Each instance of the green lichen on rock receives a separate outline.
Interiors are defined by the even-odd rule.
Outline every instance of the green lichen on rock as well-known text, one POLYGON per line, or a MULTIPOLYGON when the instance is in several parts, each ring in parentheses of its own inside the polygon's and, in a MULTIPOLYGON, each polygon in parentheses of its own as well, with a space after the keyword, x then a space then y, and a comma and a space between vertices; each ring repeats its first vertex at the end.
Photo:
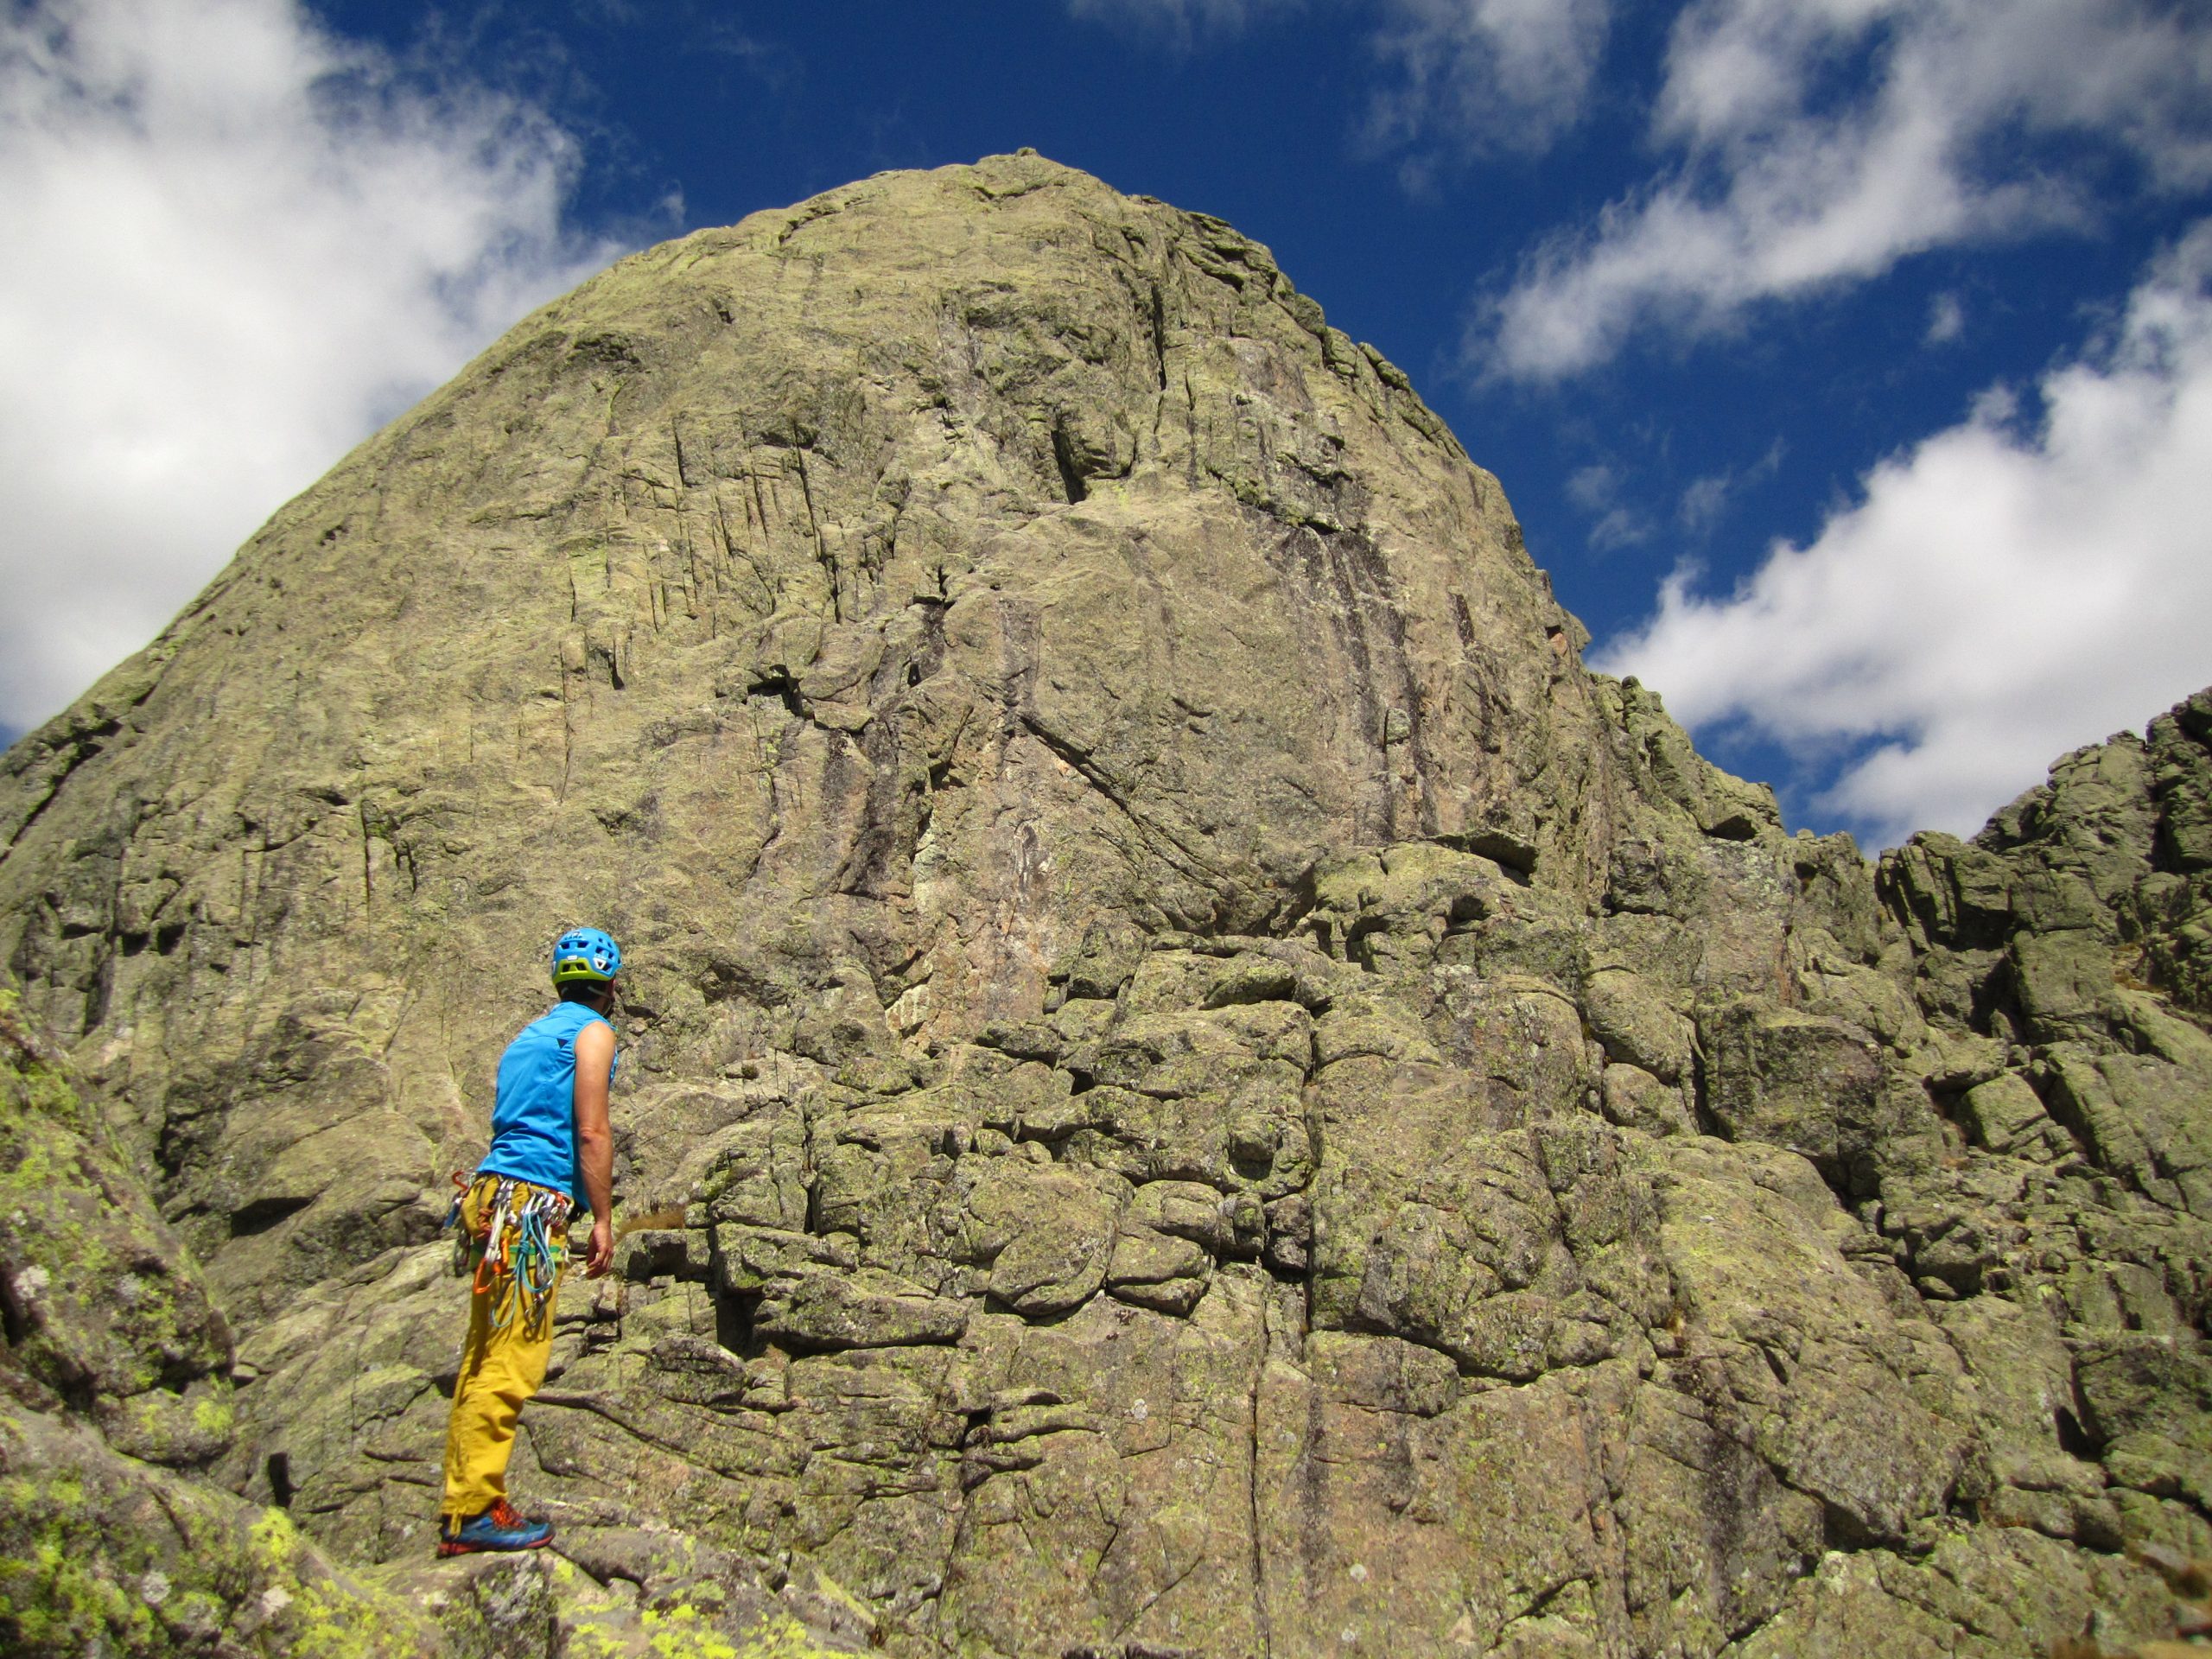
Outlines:
POLYGON ((0 990, 0 1305, 6 1312, 6 1343, 0 1350, 0 1645, 24 1656, 165 1655, 208 1651, 372 1659, 432 1651, 439 1638, 434 1627, 338 1575, 283 1513, 262 1510, 181 1471, 203 1469, 232 1444, 229 1332, 204 1291, 197 1267, 167 1227, 65 1065, 24 1021, 16 994, 0 990))
POLYGON ((213 1651, 270 1656, 316 1655, 324 1659, 394 1659, 436 1650, 439 1633, 397 1600, 375 1594, 335 1572, 282 1516, 260 1512, 226 1492, 114 1452, 91 1429, 40 1414, 0 1406, 0 1645, 27 1658, 103 1653, 145 1656, 213 1651))
POLYGON ((181 1466, 206 1465, 231 1444, 229 1332, 191 1262, 130 1170, 101 1117, 79 1096, 62 1063, 27 1028, 15 990, 0 990, 0 1300, 8 1339, 0 1366, 33 1399, 96 1415, 113 1444, 154 1461, 181 1466))
POLYGON ((21 1204, 7 1362, 29 1398, 291 1517, 263 1541, 354 1560, 458 1653, 838 1650, 1012 1655, 2028 1653, 2096 1619, 2108 1646, 2169 1631, 2172 1594, 2130 1551, 2212 1556, 2210 1215, 2212 694, 2074 757, 1971 842, 1923 836, 1870 866, 1848 837, 1783 834, 1771 794, 1702 760, 1653 688, 1592 674, 1503 499, 1386 359, 1346 339, 1248 238, 1027 155, 872 180, 637 255, 539 312, 275 518, 164 639, 0 761, 0 950, 68 1056, 17 1062, 6 1154, 21 1204), (561 1524, 561 1560, 432 1565, 426 1554, 461 1303, 435 1237, 448 1173, 480 1155, 499 1046, 539 1005, 543 936, 580 915, 620 933, 628 958, 619 1181, 632 1214, 613 1278, 566 1291, 548 1386, 526 1415, 515 1483, 561 1524), (170 1300, 110 1306, 92 1288, 143 1256, 170 1300))

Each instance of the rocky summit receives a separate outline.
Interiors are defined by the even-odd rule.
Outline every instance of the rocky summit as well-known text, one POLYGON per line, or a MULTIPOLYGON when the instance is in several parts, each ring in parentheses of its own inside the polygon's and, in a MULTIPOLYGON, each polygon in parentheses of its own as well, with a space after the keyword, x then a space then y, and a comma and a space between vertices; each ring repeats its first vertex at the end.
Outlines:
POLYGON ((173 626, 0 766, 0 1637, 21 1653, 1113 1656, 1973 1656, 2119 1653, 2190 1631, 2212 1537, 2212 695, 2072 757, 1969 842, 1925 835, 1870 866, 1847 837, 1784 834, 1771 795, 1701 760, 1651 689, 1592 674, 1501 493, 1387 359, 1349 338, 1235 230, 1027 155, 875 179, 638 254, 538 313, 278 514, 173 626), (543 950, 579 921, 623 941, 617 1272, 567 1287, 550 1383, 524 1414, 516 1492, 561 1527, 556 1553, 433 1562, 440 1452, 467 1300, 440 1233, 453 1174, 483 1154, 496 1056, 544 1001, 543 950))

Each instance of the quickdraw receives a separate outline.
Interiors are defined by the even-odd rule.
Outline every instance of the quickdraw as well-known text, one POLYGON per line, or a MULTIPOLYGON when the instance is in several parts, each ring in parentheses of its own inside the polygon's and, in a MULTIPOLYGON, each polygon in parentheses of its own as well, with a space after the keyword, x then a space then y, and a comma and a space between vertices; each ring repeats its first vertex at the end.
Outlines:
POLYGON ((492 1295, 494 1328, 505 1328, 520 1307, 526 1329, 542 1329, 567 1252, 567 1224, 574 1204, 570 1195, 509 1177, 486 1174, 473 1179, 457 1172, 453 1178, 456 1191, 444 1224, 455 1232, 454 1272, 472 1277, 474 1292, 492 1295), (462 1225, 471 1192, 476 1194, 473 1229, 462 1225))

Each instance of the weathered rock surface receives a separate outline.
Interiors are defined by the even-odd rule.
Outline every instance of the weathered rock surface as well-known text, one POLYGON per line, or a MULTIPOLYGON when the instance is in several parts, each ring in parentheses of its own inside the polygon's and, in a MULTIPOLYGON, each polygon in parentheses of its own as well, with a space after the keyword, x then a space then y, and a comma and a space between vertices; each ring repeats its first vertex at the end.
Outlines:
MULTIPOLYGON (((567 1539, 566 1559, 341 1567, 284 1510, 295 1496, 283 1453, 267 1465, 276 1505, 245 1500, 207 1477, 210 1465, 234 1450, 234 1353, 224 1319, 211 1307, 189 1253, 149 1211, 144 1193, 58 1061, 22 1027, 12 991, 0 995, 0 1647, 11 1655, 327 1655, 355 1659, 434 1654, 471 1659, 567 1652, 803 1659, 863 1643, 868 1615, 792 1581, 783 1566, 712 1551, 669 1532, 577 1528, 567 1539)), ((346 1421, 372 1420, 394 1379, 373 1367, 344 1382, 346 1421)))
POLYGON ((11 1108, 9 1159, 79 1173, 8 1224, 6 1376, 42 1433, 245 1514, 259 1503, 454 1644, 502 1618, 549 1643, 596 1620, 617 1643, 727 1637, 987 1655, 2033 1653, 2089 1630, 2110 1647, 2171 1632, 2173 1592, 2130 1551, 2212 1556, 2212 1365, 2202 1343, 2212 1239, 2212 695, 2060 766, 1971 844, 1928 836, 1869 866, 1847 838, 1783 835, 1770 795, 1707 766, 1647 688, 1591 675, 1498 491, 1381 356, 1351 341, 1236 232, 1027 156, 872 181, 636 256, 536 316, 278 515, 164 638, 0 762, 0 957, 99 1109, 79 1126, 11 1108), (461 1301, 435 1238, 448 1173, 480 1155, 498 1049, 538 1004, 542 941, 579 917, 616 930, 629 957, 617 1179, 632 1222, 616 1280, 572 1288, 515 1478, 563 1524, 564 1560, 482 1578, 424 1563, 461 1301), (105 1301, 41 1240, 81 1222, 162 1295, 105 1301))
POLYGON ((203 1470, 232 1445, 231 1339, 188 1258, 151 1211, 142 1185, 115 1154, 99 1116, 75 1095, 57 1060, 24 1029, 10 991, 0 995, 0 1306, 7 1341, 0 1351, 0 1633, 10 1652, 34 1654, 203 1650, 278 1655, 318 1641, 335 1650, 409 1654, 423 1647, 428 1630, 405 1606, 334 1572, 285 1516, 172 1471, 203 1470))

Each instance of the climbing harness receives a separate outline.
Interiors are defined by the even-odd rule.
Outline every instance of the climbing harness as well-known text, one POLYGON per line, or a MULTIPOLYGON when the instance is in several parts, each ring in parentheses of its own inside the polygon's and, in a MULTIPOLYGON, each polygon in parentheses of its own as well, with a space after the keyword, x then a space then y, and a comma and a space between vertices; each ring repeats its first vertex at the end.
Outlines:
POLYGON ((452 1178, 456 1190, 444 1224, 454 1232, 454 1274, 473 1276, 473 1290, 493 1297, 492 1317, 494 1328, 505 1329, 520 1307, 525 1331, 542 1330, 567 1252, 567 1225, 574 1202, 569 1194, 510 1177, 488 1174, 473 1178, 457 1171, 452 1178), (476 1196, 474 1228, 463 1224, 471 1192, 476 1196))

